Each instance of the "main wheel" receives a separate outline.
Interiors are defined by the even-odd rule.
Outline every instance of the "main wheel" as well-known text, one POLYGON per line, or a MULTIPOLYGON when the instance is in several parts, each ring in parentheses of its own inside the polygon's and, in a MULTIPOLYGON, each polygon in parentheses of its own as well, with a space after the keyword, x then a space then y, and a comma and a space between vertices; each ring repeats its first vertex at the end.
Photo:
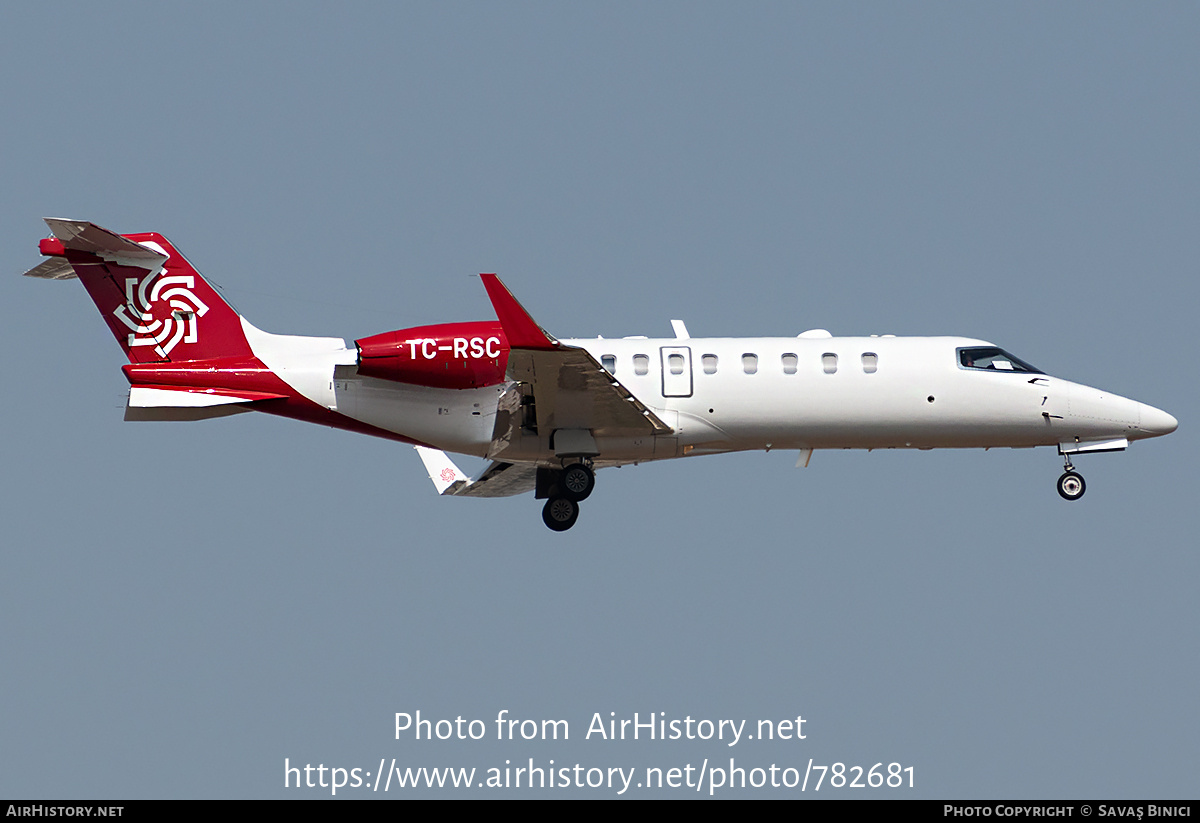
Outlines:
POLYGON ((561 473, 559 484, 566 496, 578 502, 585 500, 593 491, 595 484, 594 472, 582 463, 577 463, 567 466, 561 473))
POLYGON ((548 499, 543 509, 543 520, 550 529, 557 531, 566 531, 574 525, 578 517, 579 507, 577 502, 562 496, 556 496, 548 499))
POLYGON ((1076 500, 1084 495, 1086 488, 1085 481, 1081 475, 1073 471, 1069 471, 1061 475, 1057 483, 1058 492, 1063 499, 1070 500, 1076 500))

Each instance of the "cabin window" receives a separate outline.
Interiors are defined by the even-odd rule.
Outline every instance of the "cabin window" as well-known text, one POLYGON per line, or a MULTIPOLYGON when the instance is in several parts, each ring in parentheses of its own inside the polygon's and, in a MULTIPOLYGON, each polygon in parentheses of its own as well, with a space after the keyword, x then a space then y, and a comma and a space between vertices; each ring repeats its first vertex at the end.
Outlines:
POLYGON ((974 347, 958 349, 959 361, 962 368, 1040 374, 1044 373, 1033 366, 996 347, 974 347))
POLYGON ((797 372, 798 364, 798 356, 793 353, 786 353, 781 356, 782 369, 785 374, 794 374, 797 372))
POLYGON ((672 375, 681 375, 684 371, 684 358, 682 354, 675 353, 668 356, 668 369, 672 375))
POLYGON ((705 374, 714 374, 717 372, 718 358, 716 354, 706 354, 702 356, 703 370, 705 374))
POLYGON ((746 374, 756 374, 758 367, 758 358, 756 354, 750 353, 744 353, 742 357, 743 369, 746 374))
POLYGON ((835 353, 824 353, 822 359, 823 371, 827 374, 833 374, 837 372, 838 358, 835 353))
POLYGON ((637 354, 633 356, 634 373, 637 375, 647 375, 649 368, 649 359, 648 355, 642 354, 637 354))
POLYGON ((604 368, 607 371, 611 374, 615 374, 616 364, 616 359, 615 355, 608 354, 602 356, 601 361, 604 368))
POLYGON ((876 353, 867 352, 869 353, 863 353, 861 359, 864 373, 871 374, 875 373, 877 371, 878 363, 878 357, 876 353))

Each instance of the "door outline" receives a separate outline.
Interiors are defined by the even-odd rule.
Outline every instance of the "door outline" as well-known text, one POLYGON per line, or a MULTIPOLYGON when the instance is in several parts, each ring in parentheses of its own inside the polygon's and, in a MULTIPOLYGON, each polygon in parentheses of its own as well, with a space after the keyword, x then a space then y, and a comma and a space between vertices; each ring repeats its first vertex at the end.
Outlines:
POLYGON ((693 393, 693 385, 692 368, 690 347, 660 347, 660 357, 662 380, 662 397, 691 397, 693 393), (682 373, 676 375, 670 373, 669 362, 671 355, 679 355, 683 356, 684 366, 682 373))

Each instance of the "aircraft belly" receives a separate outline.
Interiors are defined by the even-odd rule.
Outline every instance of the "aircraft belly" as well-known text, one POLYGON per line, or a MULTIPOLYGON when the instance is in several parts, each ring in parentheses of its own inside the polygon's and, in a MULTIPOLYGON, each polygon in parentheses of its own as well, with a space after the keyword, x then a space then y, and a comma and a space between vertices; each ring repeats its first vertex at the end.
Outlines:
MULTIPOLYGON (((951 448, 1053 445, 1059 441, 1059 433, 1048 427, 1040 407, 1044 391, 1004 375, 967 375, 984 379, 965 382, 958 373, 934 373, 923 375, 854 375, 850 380, 823 379, 825 375, 784 381, 778 378, 751 386, 735 396, 710 390, 679 404, 682 419, 697 419, 723 434, 727 447, 712 450, 823 448, 951 448)), ((709 453, 700 435, 692 448, 697 453, 709 453)), ((693 440, 686 431, 680 434, 683 452, 693 440)))
POLYGON ((339 412, 367 424, 398 433, 447 451, 484 457, 490 444, 496 413, 496 401, 500 393, 496 388, 461 390, 438 389, 400 384, 371 378, 358 378, 339 382, 339 412))
MULTIPOLYGON (((679 439, 668 435, 647 435, 643 436, 627 436, 595 437, 598 453, 594 459, 598 465, 611 465, 640 462, 677 456, 679 451, 679 439)), ((492 447, 485 455, 490 459, 509 462, 533 462, 549 466, 561 464, 561 460, 549 446, 549 437, 526 431, 516 433, 501 443, 492 442, 492 447)))

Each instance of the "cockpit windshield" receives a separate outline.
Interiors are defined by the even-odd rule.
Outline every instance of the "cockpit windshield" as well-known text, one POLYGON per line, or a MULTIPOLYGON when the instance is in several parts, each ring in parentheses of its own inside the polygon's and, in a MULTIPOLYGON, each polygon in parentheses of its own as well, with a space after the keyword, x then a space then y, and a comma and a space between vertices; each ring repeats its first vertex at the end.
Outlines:
POLYGON ((997 347, 958 348, 958 355, 960 364, 963 368, 1038 374, 1043 374, 1042 371, 997 347))

